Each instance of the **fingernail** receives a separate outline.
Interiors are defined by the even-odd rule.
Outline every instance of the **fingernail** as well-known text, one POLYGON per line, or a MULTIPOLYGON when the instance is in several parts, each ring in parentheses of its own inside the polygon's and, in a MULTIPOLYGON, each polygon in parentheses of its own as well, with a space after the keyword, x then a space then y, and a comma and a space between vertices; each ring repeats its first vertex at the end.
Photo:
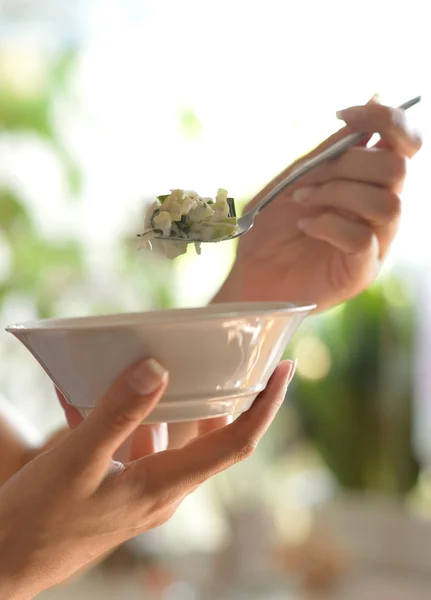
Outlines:
POLYGON ((151 425, 151 429, 153 440, 154 451, 155 453, 163 451, 167 449, 168 445, 168 427, 167 423, 161 423, 156 425, 151 425))
POLYGON ((346 121, 357 121, 361 120, 365 117, 366 113, 366 108, 362 106, 358 107, 353 107, 337 111, 336 116, 338 119, 346 121))
POLYGON ((311 187, 303 187, 298 189, 293 192, 292 198, 294 202, 301 204, 307 204, 312 197, 314 192, 314 188, 310 186, 311 187))
POLYGON ((291 368, 288 375, 286 384, 286 388, 289 385, 293 378, 295 373, 297 364, 297 360, 296 359, 292 361, 288 361, 291 363, 291 368))
POLYGON ((289 386, 294 376, 296 368, 297 361, 295 360, 293 361, 287 361, 291 363, 291 367, 285 382, 284 389, 283 397, 285 397, 289 386))
POLYGON ((131 372, 128 379, 128 383, 133 390, 140 395, 146 396, 157 390, 168 377, 168 372, 154 359, 151 358, 142 360, 131 372))
POLYGON ((314 220, 313 218, 303 218, 305 219, 300 219, 297 223, 297 227, 302 230, 306 231, 310 229, 314 220))
POLYGON ((376 93, 370 98, 370 99, 367 104, 377 103, 380 104, 380 95, 376 93))

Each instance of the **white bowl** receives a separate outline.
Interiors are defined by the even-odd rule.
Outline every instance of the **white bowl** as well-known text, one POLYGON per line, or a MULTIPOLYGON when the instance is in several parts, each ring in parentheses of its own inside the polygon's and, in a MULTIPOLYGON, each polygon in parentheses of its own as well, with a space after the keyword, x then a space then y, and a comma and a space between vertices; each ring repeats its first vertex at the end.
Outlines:
POLYGON ((260 391, 264 388, 297 328, 314 306, 279 303, 240 303, 236 304, 214 304, 203 308, 166 310, 153 312, 33 321, 5 328, 20 340, 39 362, 50 378, 67 399, 84 416, 88 415, 120 373, 140 358, 153 357, 169 370, 170 378, 166 393, 146 422, 168 422, 208 418, 239 413, 248 409, 260 391))

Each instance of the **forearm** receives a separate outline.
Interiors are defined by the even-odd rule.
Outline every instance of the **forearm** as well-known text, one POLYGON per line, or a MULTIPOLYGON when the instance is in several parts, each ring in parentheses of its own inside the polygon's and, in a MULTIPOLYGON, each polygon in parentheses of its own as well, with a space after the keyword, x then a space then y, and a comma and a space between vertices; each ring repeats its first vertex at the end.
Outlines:
POLYGON ((33 428, 26 421, 17 409, 0 395, 0 486, 27 462, 27 457, 33 450, 39 446, 42 440, 40 434, 33 428))
POLYGON ((28 462, 38 454, 50 448, 56 444, 68 434, 68 430, 66 429, 56 433, 44 442, 40 432, 30 425, 17 409, 6 400, 0 396, 0 486, 11 477, 28 462))

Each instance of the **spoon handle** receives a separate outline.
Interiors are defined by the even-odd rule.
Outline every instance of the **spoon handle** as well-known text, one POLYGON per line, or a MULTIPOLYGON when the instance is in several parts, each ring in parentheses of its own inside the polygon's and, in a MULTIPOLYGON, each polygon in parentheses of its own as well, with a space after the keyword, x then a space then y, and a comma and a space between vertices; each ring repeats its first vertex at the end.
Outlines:
MULTIPOLYGON (((284 190, 315 168, 326 162, 339 156, 352 147, 368 137, 368 133, 354 133, 346 136, 314 157, 304 161, 272 189, 262 200, 256 207, 255 214, 257 214, 277 197, 284 190)), ((406 110, 420 102, 422 96, 418 96, 397 107, 402 110, 406 110)))

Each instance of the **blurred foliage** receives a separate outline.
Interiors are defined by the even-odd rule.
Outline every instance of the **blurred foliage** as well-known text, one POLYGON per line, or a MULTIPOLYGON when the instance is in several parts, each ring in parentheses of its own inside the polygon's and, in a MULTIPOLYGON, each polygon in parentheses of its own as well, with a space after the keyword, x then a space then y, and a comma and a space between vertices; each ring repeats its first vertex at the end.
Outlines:
POLYGON ((167 309, 172 308, 175 304, 175 278, 176 270, 173 261, 167 261, 154 255, 149 260, 145 261, 145 268, 143 268, 143 260, 137 260, 137 249, 136 238, 123 240, 119 257, 120 269, 120 275, 129 281, 133 281, 135 289, 140 297, 144 298, 151 294, 151 303, 155 308, 162 309, 167 309))
POLYGON ((0 188, 0 230, 3 240, 8 243, 10 264, 9 269, 10 275, 7 281, 0 284, 0 307, 9 292, 21 294, 31 293, 39 317, 50 317, 54 306, 63 292, 64 287, 76 282, 83 272, 83 257, 78 243, 73 240, 66 240, 55 243, 44 238, 37 230, 22 200, 17 197, 13 191, 7 188, 0 188))
MULTIPOLYGON (((172 267, 142 253, 137 260, 137 238, 112 241, 118 249, 114 271, 103 277, 103 289, 89 272, 87 250, 78 232, 68 238, 50 239, 39 230, 27 198, 23 195, 19 186, 0 182, 0 243, 8 261, 7 278, 0 281, 0 310, 8 298, 20 297, 29 300, 34 307, 37 317, 44 318, 55 316, 63 309, 62 299, 69 293, 78 297, 88 313, 119 312, 131 305, 138 310, 140 297, 144 307, 167 308, 174 304, 174 282, 172 267), (123 288, 119 294, 119 284, 123 288)), ((20 139, 21 134, 29 134, 54 151, 74 197, 79 201, 83 180, 78 164, 71 156, 62 138, 61 113, 58 109, 58 103, 66 98, 74 102, 68 106, 77 109, 77 101, 73 97, 73 77, 79 53, 69 49, 56 55, 41 55, 39 49, 0 44, 0 135, 20 139)))
POLYGON ((180 128, 185 138, 195 139, 199 137, 202 131, 202 124, 200 120, 192 108, 182 108, 179 113, 179 122, 180 128))
MULTIPOLYGON (((7 243, 9 258, 9 279, 0 283, 0 309, 9 293, 31 297, 37 314, 42 318, 52 316, 56 306, 66 287, 76 284, 84 274, 84 256, 78 240, 65 239, 55 242, 44 237, 38 230, 24 198, 20 196, 19 190, 3 184, 0 188, 0 230, 3 242, 7 243)), ((20 84, 16 69, 25 64, 25 57, 18 50, 15 54, 10 51, 0 55, 1 66, 0 93, 0 130, 2 135, 12 136, 22 133, 33 134, 54 150, 74 193, 79 192, 81 180, 78 168, 64 147, 53 117, 54 105, 59 93, 64 91, 74 63, 75 53, 71 51, 45 62, 40 59, 37 81, 38 85, 26 85, 26 81, 20 84)))
POLYGON ((299 375, 296 382, 294 398, 306 432, 314 442, 341 486, 348 489, 387 493, 404 496, 414 487, 418 476, 418 464, 414 456, 412 440, 413 390, 413 373, 414 307, 400 280, 393 275, 378 282, 363 294, 330 313, 310 319, 296 338, 296 346, 305 348, 308 340, 318 340, 325 351, 302 358, 312 364, 313 360, 328 361, 326 376, 313 378, 299 375))
POLYGON ((25 87, 25 82, 20 83, 11 72, 14 68, 18 68, 27 58, 16 51, 15 61, 9 53, 0 58, 4 68, 0 68, 0 73, 4 76, 0 77, 0 131, 7 133, 30 132, 42 139, 55 151, 64 169, 72 191, 75 195, 80 191, 82 183, 79 168, 64 146, 61 136, 54 119, 54 105, 60 95, 65 95, 68 88, 67 84, 74 67, 77 56, 76 51, 72 49, 45 61, 40 57, 40 64, 34 68, 34 77, 39 85, 25 87))

